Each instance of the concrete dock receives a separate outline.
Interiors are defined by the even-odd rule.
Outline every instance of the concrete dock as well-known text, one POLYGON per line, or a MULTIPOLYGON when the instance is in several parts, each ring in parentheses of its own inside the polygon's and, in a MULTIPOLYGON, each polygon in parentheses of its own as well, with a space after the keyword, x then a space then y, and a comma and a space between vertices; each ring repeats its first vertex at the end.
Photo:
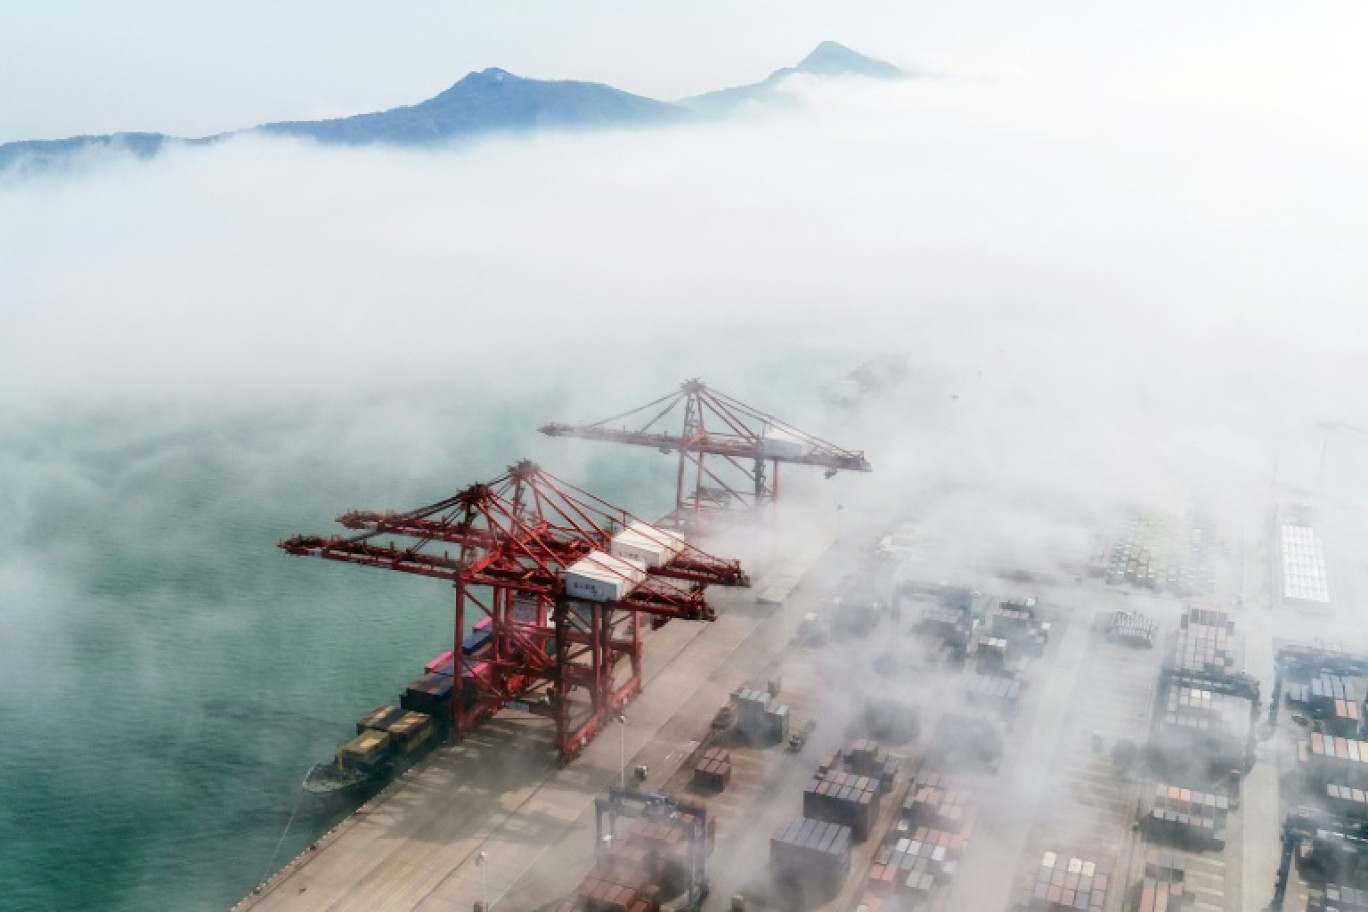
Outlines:
MULTIPOLYGON (((800 648, 793 638, 802 614, 815 610, 861 553, 827 539, 766 570, 752 589, 711 592, 720 617, 712 624, 673 622, 648 635, 644 657, 644 693, 626 708, 627 724, 608 728, 567 768, 554 763, 547 721, 504 712, 465 740, 442 747, 239 904, 240 910, 470 910, 483 901, 494 910, 546 911, 573 889, 595 863, 595 799, 639 764, 648 769, 644 790, 685 791, 689 761, 709 734, 711 717, 739 684, 782 680, 781 700, 818 725, 804 752, 791 754, 780 747, 732 750, 732 784, 708 802, 718 826, 717 847, 707 865, 712 889, 705 910, 727 910, 733 895, 744 895, 747 910, 791 909, 775 889, 767 864, 769 836, 781 822, 800 813, 802 788, 818 759, 854 736, 864 687, 897 691, 916 705, 923 731, 906 743, 887 745, 902 767, 876 830, 881 832, 929 755, 942 710, 959 684, 952 679, 868 673, 874 659, 895 657, 908 648, 911 622, 887 611, 858 644, 800 648)), ((1223 850, 1187 850, 1147 843, 1136 824, 1150 780, 1117 776, 1108 750, 1120 740, 1146 739, 1165 647, 1141 650, 1108 641, 1104 622, 1115 609, 1139 609, 1156 619, 1161 631, 1176 629, 1184 600, 1079 575, 1021 584, 984 575, 959 579, 994 596, 1037 595, 1052 628, 1046 651, 1021 674, 1025 691, 999 768, 973 781, 981 813, 957 876, 934 896, 929 909, 1013 909, 1024 871, 1039 862, 1041 850, 1088 853, 1106 863, 1115 880, 1105 912, 1134 909, 1133 890, 1155 848, 1184 857, 1192 912, 1232 912, 1263 907, 1271 894, 1279 847, 1279 767, 1288 763, 1289 733, 1260 742, 1223 850)), ((1274 605, 1263 568, 1268 542, 1249 542, 1250 559, 1228 559, 1211 599, 1231 610, 1245 642, 1244 665, 1270 692, 1275 645, 1333 633, 1333 618, 1290 614, 1274 605)), ((878 839, 852 851, 850 878, 838 893, 802 907, 813 912, 849 912, 857 907, 878 839)), ((1294 882, 1287 908, 1304 908, 1305 892, 1294 882)))
POLYGON ((624 755, 628 769, 643 763, 652 771, 645 787, 664 781, 691 753, 714 713, 739 681, 771 660, 789 629, 793 605, 757 603, 757 592, 790 596, 806 570, 820 562, 832 541, 819 539, 774 567, 749 590, 711 590, 720 617, 712 623, 673 622, 647 635, 643 661, 644 692, 626 708, 627 723, 620 731, 606 730, 572 763, 561 769, 551 758, 551 727, 545 720, 505 711, 462 741, 438 748, 424 763, 403 776, 234 907, 235 911, 428 912, 471 909, 486 898, 493 908, 532 910, 559 900, 592 865, 594 800, 619 778, 624 755))

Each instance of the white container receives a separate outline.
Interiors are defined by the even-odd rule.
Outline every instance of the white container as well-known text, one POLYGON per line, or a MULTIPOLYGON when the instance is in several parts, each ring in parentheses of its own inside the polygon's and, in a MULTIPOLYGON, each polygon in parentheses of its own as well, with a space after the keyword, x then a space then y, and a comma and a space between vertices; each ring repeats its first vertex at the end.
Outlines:
POLYGON ((672 561, 685 548, 685 539, 678 534, 659 529, 646 523, 638 521, 633 523, 626 529, 614 536, 610 544, 611 553, 618 557, 642 563, 649 568, 658 568, 672 561))
POLYGON ((760 454, 766 457, 783 459, 788 458, 800 458, 806 455, 809 448, 807 444, 796 436, 776 427, 771 426, 764 431, 760 443, 760 454))
POLYGON ((625 598, 641 584, 647 576, 645 566, 641 563, 599 551, 594 551, 563 571, 566 595, 574 599, 597 602, 618 601, 625 598))

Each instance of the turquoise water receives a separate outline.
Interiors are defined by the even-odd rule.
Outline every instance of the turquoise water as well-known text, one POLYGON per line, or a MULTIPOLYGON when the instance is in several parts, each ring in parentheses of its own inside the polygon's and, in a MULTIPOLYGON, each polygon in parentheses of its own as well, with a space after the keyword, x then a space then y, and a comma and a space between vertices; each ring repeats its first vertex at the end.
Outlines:
POLYGON ((428 658, 450 646, 452 592, 438 581, 287 556, 274 543, 296 532, 340 532, 331 517, 351 508, 413 508, 495 475, 524 454, 582 486, 645 515, 664 513, 673 487, 672 459, 539 437, 534 430, 557 406, 542 402, 471 409, 468 403, 418 412, 396 397, 322 407, 114 409, 11 421, 0 428, 0 609, 0 772, 0 903, 6 910, 224 910, 338 821, 348 806, 301 793, 305 771, 351 733, 356 719, 380 703, 393 702, 428 658))

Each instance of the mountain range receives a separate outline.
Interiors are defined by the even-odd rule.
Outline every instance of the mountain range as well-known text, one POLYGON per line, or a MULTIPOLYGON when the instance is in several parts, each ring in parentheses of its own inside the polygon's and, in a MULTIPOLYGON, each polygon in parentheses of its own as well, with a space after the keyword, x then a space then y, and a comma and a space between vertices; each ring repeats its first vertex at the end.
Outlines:
POLYGON ((644 126, 724 115, 748 104, 773 102, 784 82, 797 75, 816 77, 849 76, 884 79, 901 78, 908 74, 891 64, 867 57, 827 40, 795 66, 777 70, 762 82, 730 88, 672 102, 654 100, 598 83, 526 79, 496 68, 471 73, 438 95, 414 105, 335 119, 269 123, 242 130, 189 140, 158 133, 127 132, 52 140, 31 140, 0 144, 0 169, 20 167, 39 171, 63 165, 81 152, 104 149, 147 158, 172 145, 191 146, 210 144, 231 136, 254 133, 303 137, 327 144, 350 146, 376 144, 415 146, 443 143, 493 133, 537 130, 545 128, 576 129, 644 126))

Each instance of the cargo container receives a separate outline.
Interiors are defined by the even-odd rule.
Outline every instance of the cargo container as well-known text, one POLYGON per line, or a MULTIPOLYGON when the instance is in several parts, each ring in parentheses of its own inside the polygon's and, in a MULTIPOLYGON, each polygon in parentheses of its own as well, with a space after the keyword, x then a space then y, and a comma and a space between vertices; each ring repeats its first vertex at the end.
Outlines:
POLYGON ((1336 816, 1344 821, 1360 824, 1368 824, 1368 791, 1362 788, 1328 782, 1324 787, 1327 808, 1336 816))
POLYGON ((702 791, 722 792, 730 782, 732 769, 730 751, 716 747, 706 750, 695 766, 693 776, 693 785, 695 789, 702 791))
POLYGON ((342 769, 363 772, 372 772, 389 760, 393 754, 389 735, 384 732, 367 730, 337 748, 337 763, 342 769))
POLYGON ((772 874, 782 881, 810 885, 829 890, 837 890, 848 874, 850 869, 852 833, 849 827, 829 822, 800 817, 792 819, 773 833, 770 843, 770 860, 772 874))
POLYGON ((883 786, 878 778, 828 770, 813 777, 805 788, 803 796, 803 815, 808 818, 848 826, 851 831, 851 838, 858 842, 867 839, 879 812, 883 786))
POLYGON ((795 459, 804 457, 810 448, 809 444, 793 434, 779 427, 769 426, 762 434, 760 440, 760 452, 763 457, 777 459, 795 459))
POLYGON ((1368 912, 1368 890, 1359 889, 1330 882, 1326 882, 1321 890, 1313 893, 1307 905, 1308 912, 1368 912))
POLYGON ((566 595, 573 599, 595 602, 607 602, 618 601, 627 597, 646 579, 647 574, 643 564, 600 551, 595 551, 566 568, 562 575, 566 595))
POLYGON ((1031 912, 1076 912, 1081 909, 1090 912, 1102 912, 1106 905, 1110 881, 1109 873, 1094 860, 1048 851, 1043 853, 1039 864, 1031 871, 1020 905, 1031 912))
POLYGON ((686 547, 686 539, 676 533, 661 529, 637 520, 613 537, 610 543, 610 553, 614 556, 639 563, 648 568, 659 568, 674 560, 686 547))
POLYGON ((1182 856, 1165 854, 1161 855, 1151 854, 1147 861, 1139 891, 1137 912, 1177 912, 1184 907, 1189 898, 1185 884, 1185 865, 1182 856))
POLYGON ((371 730, 387 733, 395 747, 402 753, 412 753, 426 744, 433 735, 432 717, 426 714, 389 706, 382 706, 373 711, 357 723, 358 734, 371 730))
POLYGON ((917 826, 925 826, 966 836, 971 836, 977 812, 977 804, 972 791, 960 784, 955 778, 937 773, 930 773, 916 782, 908 792, 894 830, 904 835, 917 826))
POLYGON ((1312 732, 1307 740, 1306 763, 1315 783, 1335 783, 1355 788, 1368 788, 1368 742, 1328 735, 1318 732, 1312 732))
POLYGON ((1215 793, 1199 791, 1175 785, 1160 783, 1155 786, 1148 815, 1144 821, 1147 838, 1185 847, 1220 850, 1224 848, 1229 804, 1227 796, 1215 793))
POLYGON ((1137 611, 1118 610, 1112 614, 1108 621, 1107 636, 1111 641, 1125 645, 1146 648, 1152 647, 1157 628, 1155 621, 1149 617, 1137 611))

